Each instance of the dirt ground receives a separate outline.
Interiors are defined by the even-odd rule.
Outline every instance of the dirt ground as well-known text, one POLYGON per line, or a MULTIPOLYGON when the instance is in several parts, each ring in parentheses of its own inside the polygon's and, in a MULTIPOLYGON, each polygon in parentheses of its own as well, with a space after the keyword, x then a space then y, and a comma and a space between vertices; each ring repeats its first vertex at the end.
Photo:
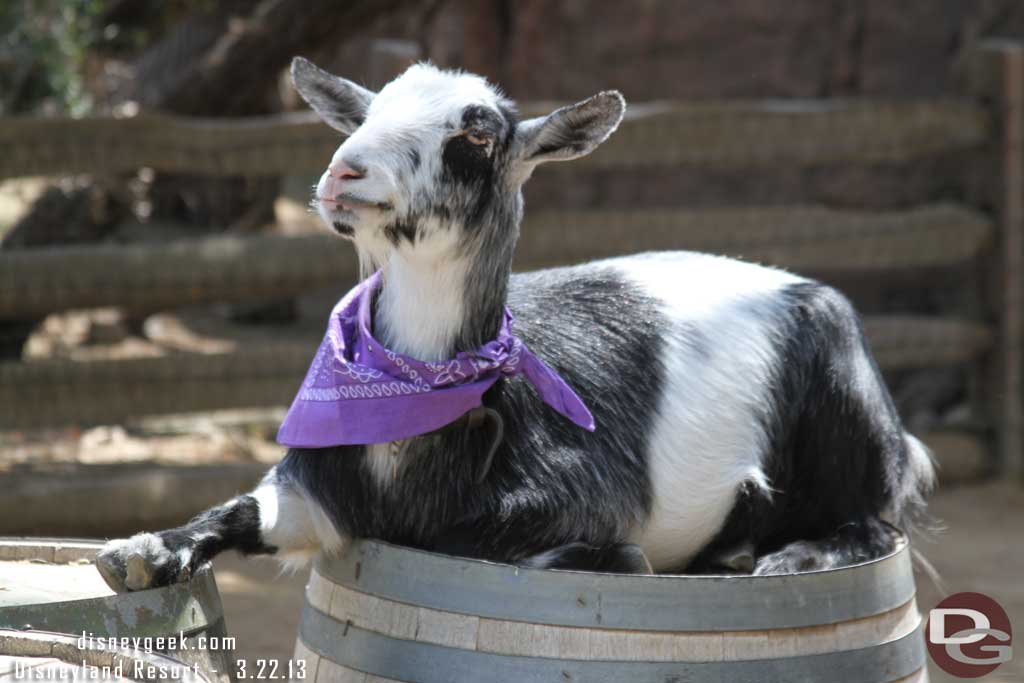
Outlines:
MULTIPOLYGON (((930 543, 920 543, 919 548, 941 574, 942 590, 925 576, 918 576, 918 601, 922 611, 934 607, 943 594, 964 591, 978 591, 990 595, 1002 604, 1020 633, 1024 632, 1024 487, 1007 482, 975 486, 963 486, 940 491, 932 501, 932 512, 944 522, 946 529, 930 543)), ((252 662, 259 658, 284 660, 291 657, 307 572, 282 576, 275 562, 267 560, 248 561, 230 555, 217 561, 216 572, 226 609, 229 632, 237 638, 236 655, 252 662)), ((1020 653, 1015 659, 980 681, 1021 683, 1024 679, 1024 646, 1018 646, 1020 653)), ((931 667, 931 683, 951 683, 956 680, 931 667)))

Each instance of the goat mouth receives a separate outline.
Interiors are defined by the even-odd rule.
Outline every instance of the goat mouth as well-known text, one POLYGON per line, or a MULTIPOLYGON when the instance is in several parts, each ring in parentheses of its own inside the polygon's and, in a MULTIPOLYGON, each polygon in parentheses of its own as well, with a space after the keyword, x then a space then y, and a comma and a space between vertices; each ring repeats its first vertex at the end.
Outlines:
POLYGON ((382 211, 389 211, 394 207, 390 202, 382 201, 375 201, 356 195, 347 193, 343 193, 334 197, 319 197, 319 201, 326 204, 342 210, 363 209, 374 209, 382 211))

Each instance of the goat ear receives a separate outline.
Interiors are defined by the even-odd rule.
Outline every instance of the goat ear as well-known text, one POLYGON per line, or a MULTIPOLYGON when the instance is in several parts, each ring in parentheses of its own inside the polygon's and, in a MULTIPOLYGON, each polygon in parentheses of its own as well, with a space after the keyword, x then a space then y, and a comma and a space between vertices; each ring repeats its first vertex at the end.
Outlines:
POLYGON ((605 91, 576 104, 560 108, 547 116, 521 122, 517 134, 520 144, 519 157, 524 162, 532 164, 550 161, 565 161, 585 156, 594 150, 616 130, 624 115, 626 104, 622 95, 617 91, 605 91))
POLYGON ((291 64, 291 78, 296 89, 303 98, 329 126, 347 135, 352 134, 363 122, 370 104, 375 96, 374 93, 352 82, 324 71, 305 58, 295 57, 291 64))

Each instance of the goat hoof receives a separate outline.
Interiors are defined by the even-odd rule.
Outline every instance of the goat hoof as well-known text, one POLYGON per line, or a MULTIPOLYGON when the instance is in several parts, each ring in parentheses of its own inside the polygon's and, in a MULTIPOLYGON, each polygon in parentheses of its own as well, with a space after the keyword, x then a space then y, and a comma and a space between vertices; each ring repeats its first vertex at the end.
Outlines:
POLYGON ((805 542, 796 542, 780 550, 758 558, 752 574, 757 575, 766 575, 789 574, 819 570, 828 568, 834 565, 828 553, 813 544, 805 542))
POLYGON ((620 548, 621 558, 621 566, 615 569, 624 573, 641 574, 653 574, 655 573, 651 563, 647 556, 639 546, 632 544, 622 544, 620 548))
POLYGON ((95 565, 98 571, 108 586, 117 593, 123 593, 129 590, 125 582, 126 572, 126 567, 119 562, 120 558, 115 553, 103 554, 106 550, 106 546, 103 551, 98 555, 95 561, 95 565))
POLYGON ((152 585, 154 572, 148 565, 145 559, 140 554, 134 554, 128 557, 125 584, 131 590, 138 590, 147 588, 152 585))
POLYGON ((141 590, 169 584, 182 580, 188 576, 183 570, 178 555, 168 550, 160 536, 148 533, 142 533, 127 539, 120 539, 108 542, 96 557, 95 564, 100 574, 111 589, 118 593, 141 590))

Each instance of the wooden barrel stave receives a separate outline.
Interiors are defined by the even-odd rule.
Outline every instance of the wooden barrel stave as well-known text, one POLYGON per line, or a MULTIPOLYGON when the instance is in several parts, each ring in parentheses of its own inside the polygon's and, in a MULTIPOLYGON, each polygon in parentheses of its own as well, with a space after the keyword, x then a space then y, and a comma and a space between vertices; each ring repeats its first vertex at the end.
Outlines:
MULTIPOLYGON (((834 681, 926 681, 919 615, 913 596, 913 577, 906 548, 876 562, 844 570, 845 578, 832 572, 811 573, 774 582, 750 577, 633 577, 527 570, 433 555, 372 542, 358 542, 337 558, 319 559, 310 579, 295 657, 308 661, 309 680, 404 681, 510 680, 520 681, 615 680, 669 680, 666 676, 690 676, 709 681, 829 680, 834 681), (561 623, 531 623, 511 606, 521 585, 512 585, 508 597, 515 619, 467 613, 475 589, 491 572, 494 586, 509 578, 533 585, 556 577, 562 589, 578 582, 576 602, 585 602, 596 575, 608 577, 619 587, 655 581, 658 592, 674 584, 700 590, 701 583, 762 581, 763 589, 783 588, 794 601, 808 594, 828 599, 826 592, 800 591, 799 583, 823 581, 833 590, 831 613, 817 625, 806 625, 809 616, 792 609, 785 614, 797 627, 782 621, 779 628, 725 628, 720 614, 715 629, 670 629, 665 622, 652 629, 641 614, 620 614, 614 628, 602 625, 599 611, 594 623, 580 626, 580 613, 562 615, 561 623), (390 586, 374 572, 396 563, 410 571, 400 599, 367 589, 367 585, 390 586), (438 609, 447 588, 432 581, 461 583, 468 594, 457 610, 438 609), (893 604, 884 609, 862 593, 874 583, 893 604), (423 571, 425 560, 447 566, 447 577, 423 571), (424 606, 409 597, 422 589, 424 606)), ((742 606, 724 621, 745 619, 742 606)), ((765 615, 752 615, 748 621, 762 623, 765 615)), ((549 610, 542 619, 556 622, 549 610)))
POLYGON ((329 582, 390 601, 467 615, 562 626, 651 631, 728 631, 802 627, 853 620, 882 613, 911 600, 915 594, 910 555, 905 547, 873 562, 829 571, 780 576, 642 576, 585 572, 533 570, 488 562, 458 559, 364 540, 353 544, 337 557, 317 559, 316 571, 329 582))
POLYGON ((468 616, 388 601, 332 584, 314 570, 307 589, 309 605, 327 606, 331 617, 383 635, 499 654, 549 656, 559 656, 572 659, 592 659, 666 661, 723 661, 742 658, 791 656, 831 652, 838 648, 855 649, 903 637, 918 627, 920 617, 914 600, 873 617, 814 627, 724 632, 651 632, 555 626, 468 616))

